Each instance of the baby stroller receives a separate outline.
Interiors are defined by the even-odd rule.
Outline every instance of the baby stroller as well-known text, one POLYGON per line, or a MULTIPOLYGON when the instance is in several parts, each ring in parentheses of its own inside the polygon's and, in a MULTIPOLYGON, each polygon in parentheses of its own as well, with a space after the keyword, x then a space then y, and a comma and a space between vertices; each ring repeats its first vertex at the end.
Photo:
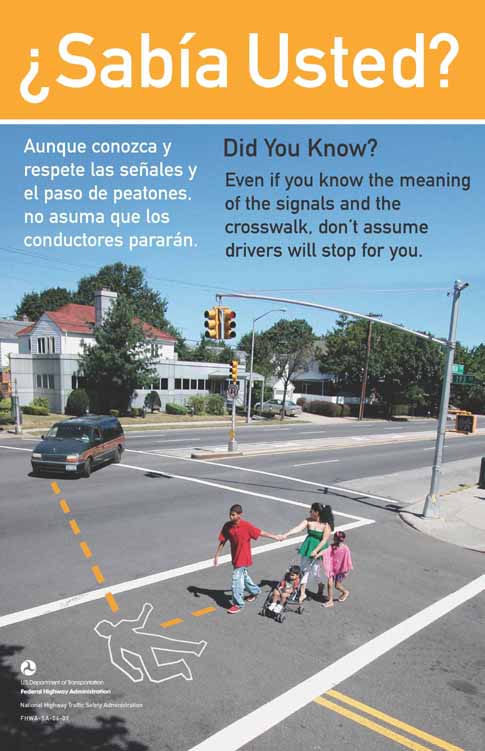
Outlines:
POLYGON ((299 614, 303 613, 303 607, 299 602, 301 586, 301 568, 297 565, 292 565, 287 570, 283 578, 277 585, 272 587, 265 600, 260 611, 260 615, 273 617, 277 622, 281 623, 285 620, 287 612, 295 612, 299 614), (275 604, 275 592, 278 592, 280 596, 275 604), (288 597, 281 598, 281 594, 289 592, 288 597))

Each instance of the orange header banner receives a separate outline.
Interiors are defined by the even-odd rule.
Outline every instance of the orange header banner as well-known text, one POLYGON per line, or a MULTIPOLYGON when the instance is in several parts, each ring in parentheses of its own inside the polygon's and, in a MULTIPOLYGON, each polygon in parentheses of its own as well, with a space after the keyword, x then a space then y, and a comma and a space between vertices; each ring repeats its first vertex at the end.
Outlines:
POLYGON ((176 3, 148 0, 138 4, 87 0, 81 4, 60 2, 30 3, 8 3, 1 54, 3 84, 0 118, 7 119, 160 119, 212 120, 219 119, 336 119, 484 119, 485 102, 481 78, 483 47, 483 4, 409 0, 405 3, 316 2, 176 3))

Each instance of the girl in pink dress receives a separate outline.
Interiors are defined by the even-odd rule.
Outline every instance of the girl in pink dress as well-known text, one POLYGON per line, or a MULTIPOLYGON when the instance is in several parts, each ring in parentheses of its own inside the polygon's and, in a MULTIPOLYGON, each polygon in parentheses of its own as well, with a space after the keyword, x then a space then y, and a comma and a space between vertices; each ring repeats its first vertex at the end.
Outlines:
POLYGON ((334 603, 333 599, 334 587, 341 593, 338 602, 343 602, 349 597, 349 590, 343 587, 342 583, 349 572, 353 569, 350 550, 345 543, 346 535, 344 531, 337 531, 334 535, 332 544, 322 552, 322 558, 324 571, 327 578, 328 594, 328 598, 322 607, 333 607, 334 603))

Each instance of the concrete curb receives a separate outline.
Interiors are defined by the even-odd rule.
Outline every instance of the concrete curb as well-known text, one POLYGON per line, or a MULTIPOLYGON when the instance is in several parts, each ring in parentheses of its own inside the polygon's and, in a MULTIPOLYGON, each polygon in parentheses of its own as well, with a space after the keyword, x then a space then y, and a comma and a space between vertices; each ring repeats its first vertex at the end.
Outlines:
POLYGON ((196 450, 191 453, 190 458, 208 461, 215 459, 226 458, 240 457, 244 455, 243 452, 239 451, 229 452, 230 451, 220 452, 214 452, 202 450, 196 450))

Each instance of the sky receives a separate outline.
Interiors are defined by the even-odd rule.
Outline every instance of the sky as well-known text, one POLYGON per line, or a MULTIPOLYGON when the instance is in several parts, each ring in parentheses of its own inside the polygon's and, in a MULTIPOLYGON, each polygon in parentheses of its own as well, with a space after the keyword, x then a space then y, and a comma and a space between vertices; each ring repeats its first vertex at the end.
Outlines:
MULTIPOLYGON (((0 131, 0 233, 0 316, 11 316, 24 293, 57 285, 75 289, 79 278, 96 272, 103 265, 117 261, 143 266, 149 284, 168 300, 168 318, 189 341, 198 339, 203 328, 203 311, 215 303, 215 294, 234 291, 304 300, 363 313, 381 313, 384 319, 445 338, 448 334, 451 300, 447 294, 456 278, 470 283, 462 296, 457 338, 469 347, 485 341, 483 325, 485 278, 483 247, 485 221, 484 126, 474 125, 286 125, 282 124, 138 125, 2 125, 0 131), (146 208, 171 214, 169 225, 141 225, 117 229, 106 224, 89 226, 24 225, 24 211, 113 210, 102 202, 79 201, 42 203, 24 200, 24 191, 37 182, 39 188, 78 187, 85 193, 95 181, 100 187, 172 187, 188 189, 191 201, 121 202, 114 210, 145 212, 146 208), (116 167, 148 161, 170 165, 198 165, 192 183, 186 176, 136 179, 108 178, 64 178, 55 182, 23 175, 25 164, 88 164, 91 160, 116 167), (24 243, 25 234, 52 234, 61 230, 66 233, 113 234, 191 234, 195 247, 116 249, 27 248, 24 243), (301 238, 318 245, 355 245, 359 251, 353 260, 334 258, 289 258, 285 246, 300 242, 298 235, 227 234, 226 222, 288 221, 296 217, 306 221, 313 234, 301 238), (291 198, 321 198, 336 201, 337 209, 306 212, 296 215, 272 208, 265 212, 227 211, 225 201, 251 194, 270 201, 288 196, 284 186, 268 187, 269 172, 313 177, 313 188, 290 188, 291 198), (172 142, 170 155, 65 156, 23 154, 28 137, 35 141, 80 142, 137 141, 172 142), (378 174, 394 176, 398 183, 400 175, 455 175, 471 179, 471 189, 422 187, 411 190, 398 187, 347 189, 318 186, 319 172, 333 176, 378 174), (334 223, 354 219, 360 223, 394 221, 429 223, 429 233, 418 236, 321 234, 318 228, 326 219, 334 223), (322 138, 322 142, 366 144, 365 156, 308 157, 306 150, 307 139, 322 138), (286 250, 282 258, 227 258, 225 250, 231 243, 263 246, 280 244, 286 250), (266 157, 263 139, 300 145, 299 157, 266 157), (247 144, 256 139, 258 156, 224 156, 224 138, 247 144), (265 187, 226 187, 227 172, 243 176, 263 175, 265 187), (337 208, 340 199, 371 197, 372 208, 346 212, 337 208), (375 210, 374 203, 378 194, 401 201, 401 210, 389 213, 375 210), (417 246, 421 257, 389 259, 388 246, 417 246), (381 259, 359 257, 362 241, 385 246, 381 259)), ((273 310, 256 324, 262 331, 281 317, 306 319, 320 336, 334 326, 336 314, 271 301, 229 300, 224 301, 237 312, 237 336, 250 330, 254 318, 273 310)))

